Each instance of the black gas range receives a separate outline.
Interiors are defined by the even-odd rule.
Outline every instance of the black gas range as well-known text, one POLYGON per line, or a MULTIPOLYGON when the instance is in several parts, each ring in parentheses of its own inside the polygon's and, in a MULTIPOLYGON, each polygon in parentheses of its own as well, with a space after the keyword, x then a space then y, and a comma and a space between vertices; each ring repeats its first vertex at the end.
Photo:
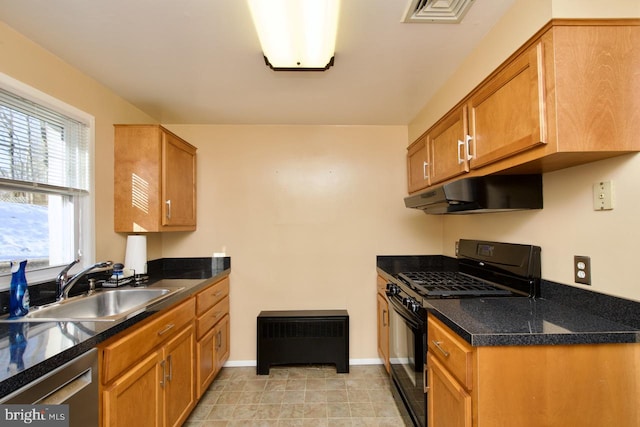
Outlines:
POLYGON ((435 265, 413 270, 404 270, 399 265, 392 274, 393 280, 387 284, 387 296, 389 303, 389 350, 392 391, 407 423, 422 427, 427 426, 425 357, 427 346, 426 308, 429 299, 454 298, 535 297, 539 295, 541 275, 540 254, 541 250, 539 246, 473 240, 459 240, 457 248, 457 259, 440 266, 435 265))
POLYGON ((419 299, 440 298, 456 298, 494 296, 522 296, 535 297, 539 295, 541 273, 540 254, 541 250, 539 246, 462 239, 457 243, 457 265, 449 270, 445 271, 435 268, 416 271, 401 271, 394 274, 397 281, 389 285, 392 291, 400 289, 419 299))

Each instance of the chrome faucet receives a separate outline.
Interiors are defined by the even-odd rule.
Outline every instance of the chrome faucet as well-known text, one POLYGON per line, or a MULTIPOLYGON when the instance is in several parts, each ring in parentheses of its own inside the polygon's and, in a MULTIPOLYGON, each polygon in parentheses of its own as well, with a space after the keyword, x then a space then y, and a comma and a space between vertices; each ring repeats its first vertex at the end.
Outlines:
POLYGON ((68 275, 68 271, 81 260, 76 259, 64 268, 58 275, 56 280, 57 286, 57 300, 59 301, 67 298, 72 287, 85 275, 92 272, 106 271, 111 268, 113 264, 112 261, 108 261, 97 263, 84 269, 70 278, 68 275))

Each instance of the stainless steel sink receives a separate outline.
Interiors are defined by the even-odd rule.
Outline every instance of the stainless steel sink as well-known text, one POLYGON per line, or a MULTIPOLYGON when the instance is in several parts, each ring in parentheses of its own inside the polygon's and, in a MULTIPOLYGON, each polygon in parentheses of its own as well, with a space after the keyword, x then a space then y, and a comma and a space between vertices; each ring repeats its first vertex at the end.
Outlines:
POLYGON ((31 310, 26 316, 18 319, 2 319, 1 322, 37 322, 60 321, 114 321, 131 317, 142 312, 148 307, 170 296, 184 288, 121 288, 117 289, 99 290, 92 294, 73 297, 59 302, 31 310))

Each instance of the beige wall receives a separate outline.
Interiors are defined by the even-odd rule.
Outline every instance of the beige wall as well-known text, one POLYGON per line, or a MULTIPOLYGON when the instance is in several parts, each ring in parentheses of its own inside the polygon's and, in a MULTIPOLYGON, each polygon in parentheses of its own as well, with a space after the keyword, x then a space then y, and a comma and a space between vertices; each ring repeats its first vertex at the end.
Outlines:
MULTIPOLYGON (((542 247, 542 272, 545 279, 573 285, 573 255, 586 255, 592 258, 592 290, 640 301, 640 287, 631 267, 636 262, 637 242, 640 237, 638 213, 640 206, 636 182, 640 182, 640 155, 628 155, 618 158, 589 164, 544 175, 544 210, 535 212, 521 212, 455 217, 449 216, 444 219, 443 249, 446 254, 453 255, 456 240, 460 238, 474 238, 536 244, 542 247), (614 180, 616 204, 614 211, 597 212, 592 209, 592 184, 602 180, 614 180)), ((452 77, 409 125, 409 141, 414 140, 451 107, 551 18, 640 17, 640 2, 636 0, 619 0, 602 2, 598 0, 551 0, 539 1, 519 0, 465 61, 457 73, 452 77)))
POLYGON ((406 126, 221 126, 171 125, 168 128, 198 147, 198 230, 193 233, 172 233, 163 235, 163 256, 205 256, 224 250, 232 258, 231 299, 232 361, 255 360, 255 318, 260 310, 346 308, 350 313, 351 359, 377 359, 376 338, 375 260, 377 254, 406 254, 441 253, 442 219, 405 209, 402 202, 406 187, 404 164, 406 148, 406 126))

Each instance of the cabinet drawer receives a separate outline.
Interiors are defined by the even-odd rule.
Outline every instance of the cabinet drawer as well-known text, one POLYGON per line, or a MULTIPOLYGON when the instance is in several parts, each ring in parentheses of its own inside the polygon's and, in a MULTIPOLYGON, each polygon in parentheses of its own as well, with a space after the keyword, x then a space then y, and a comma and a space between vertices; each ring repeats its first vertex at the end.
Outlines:
POLYGON ((195 298, 191 298, 156 318, 146 321, 133 331, 125 331, 124 336, 109 343, 103 349, 102 372, 102 382, 106 384, 115 378, 131 365, 139 360, 152 350, 177 332, 185 325, 193 321, 195 309, 195 298))
POLYGON ((196 314, 200 316, 229 294, 229 279, 226 278, 204 290, 197 294, 196 299, 196 314))
POLYGON ((209 310, 197 319, 197 338, 199 339, 221 319, 222 319, 224 315, 229 313, 229 298, 225 297, 222 301, 219 302, 209 310))
POLYGON ((473 348, 442 323, 431 316, 428 317, 428 351, 432 356, 437 358, 442 364, 467 390, 471 390, 472 386, 472 370, 473 348))

